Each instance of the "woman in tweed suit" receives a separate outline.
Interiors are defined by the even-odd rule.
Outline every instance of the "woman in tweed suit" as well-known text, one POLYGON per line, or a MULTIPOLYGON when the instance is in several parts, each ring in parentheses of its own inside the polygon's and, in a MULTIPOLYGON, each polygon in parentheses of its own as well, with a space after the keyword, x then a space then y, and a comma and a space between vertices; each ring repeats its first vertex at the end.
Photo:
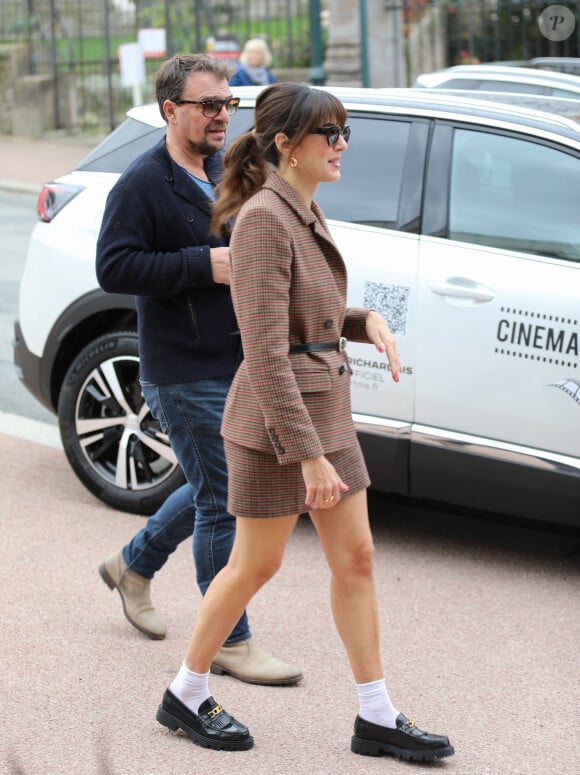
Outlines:
POLYGON ((376 755, 386 753, 413 760, 429 760, 454 753, 447 737, 425 733, 394 708, 387 691, 379 652, 379 627, 373 575, 373 546, 365 494, 369 480, 351 416, 349 385, 350 371, 342 337, 371 344, 387 356, 396 383, 400 372, 396 343, 384 319, 375 311, 346 307, 346 269, 313 196, 319 183, 339 181, 341 162, 350 134, 343 105, 329 93, 300 84, 278 83, 261 92, 255 107, 255 130, 234 142, 226 155, 224 176, 212 223, 219 228, 236 217, 231 240, 232 294, 245 354, 228 396, 222 426, 229 472, 229 510, 237 517, 236 538, 228 565, 216 576, 204 597, 184 663, 165 695, 156 718, 171 729, 181 728, 197 743, 212 748, 247 749, 254 744, 247 728, 218 706, 208 692, 208 674, 213 657, 255 592, 276 572, 300 513, 309 511, 331 570, 331 603, 335 624, 346 649, 360 702, 350 749, 356 753, 376 755))

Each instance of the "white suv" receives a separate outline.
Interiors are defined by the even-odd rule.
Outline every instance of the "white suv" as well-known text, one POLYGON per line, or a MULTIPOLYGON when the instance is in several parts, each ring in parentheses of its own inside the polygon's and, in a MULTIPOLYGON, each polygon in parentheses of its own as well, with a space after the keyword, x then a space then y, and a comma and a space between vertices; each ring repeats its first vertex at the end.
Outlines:
POLYGON ((475 64, 473 65, 457 65, 441 70, 422 74, 417 77, 414 86, 439 89, 500 92, 523 93, 580 100, 580 76, 542 69, 494 64, 475 64))
MULTIPOLYGON (((578 526, 580 514, 580 125, 572 119, 515 105, 504 105, 422 90, 333 89, 348 109, 352 133, 339 184, 322 184, 316 195, 349 268, 349 304, 380 309, 397 336, 403 369, 399 385, 389 380, 387 363, 368 346, 350 343, 353 412, 375 489, 486 511, 578 526)), ((166 439, 143 402, 139 387, 135 310, 132 297, 104 294, 97 285, 94 269, 95 244, 108 191, 126 165, 164 132, 156 105, 131 110, 128 119, 71 172, 45 187, 40 198, 41 220, 33 232, 21 288, 14 357, 23 382, 43 404, 58 414, 64 447, 74 471, 93 493, 117 508, 150 514, 182 478, 166 439)), ((240 88, 241 108, 232 120, 230 138, 251 127, 256 89, 240 88)))

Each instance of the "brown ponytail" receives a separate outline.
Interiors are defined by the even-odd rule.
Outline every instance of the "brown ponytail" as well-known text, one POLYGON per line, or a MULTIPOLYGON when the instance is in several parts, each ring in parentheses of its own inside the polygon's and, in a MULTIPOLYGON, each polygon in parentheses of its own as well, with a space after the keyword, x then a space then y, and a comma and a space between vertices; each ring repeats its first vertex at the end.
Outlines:
POLYGON ((242 205, 255 193, 262 187, 269 173, 269 166, 260 149, 258 141, 253 132, 247 132, 234 141, 228 149, 224 157, 224 173, 218 188, 218 196, 212 209, 211 230, 215 233, 220 234, 227 230, 226 224, 229 219, 236 215, 242 205))

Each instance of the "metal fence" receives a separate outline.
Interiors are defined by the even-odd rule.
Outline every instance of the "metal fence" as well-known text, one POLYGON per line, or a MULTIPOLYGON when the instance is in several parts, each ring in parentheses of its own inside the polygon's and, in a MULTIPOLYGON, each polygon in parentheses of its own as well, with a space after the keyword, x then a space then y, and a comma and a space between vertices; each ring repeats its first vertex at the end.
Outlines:
POLYGON ((161 59, 178 52, 207 50, 213 43, 214 49, 239 47, 250 37, 265 37, 272 51, 274 67, 283 68, 307 67, 309 63, 309 0, 167 0, 2 0, 0 7, 0 42, 26 45, 27 76, 49 75, 54 83, 54 106, 57 127, 115 126, 133 102, 134 94, 129 87, 123 85, 119 56, 120 46, 137 41, 139 32, 163 29, 165 38, 164 50, 145 57, 146 80, 142 88, 143 99, 152 99, 154 75, 161 59))
POLYGON ((442 33, 446 46, 446 66, 469 61, 478 62, 524 60, 543 56, 580 57, 580 0, 557 0, 552 4, 545 0, 453 0, 436 1, 429 3, 413 0, 407 0, 405 14, 410 21, 414 15, 417 20, 432 7, 440 8, 442 33), (568 8, 576 20, 576 26, 571 35, 560 41, 541 32, 538 22, 543 10, 557 5, 568 8))
MULTIPOLYGON (((123 85, 118 58, 119 46, 136 41, 140 30, 165 30, 165 49, 161 57, 180 51, 203 51, 210 40, 233 39, 239 44, 250 37, 264 36, 273 52, 273 68, 308 68, 310 64, 310 21, 314 2, 304 0, 0 0, 0 43, 19 47, 19 57, 0 57, 0 131, 10 131, 11 92, 18 78, 46 79, 46 90, 50 89, 55 126, 76 129, 96 128, 105 130, 118 124, 135 99, 131 89, 123 85)), ((396 14, 403 34, 394 42, 407 66, 399 86, 409 85, 416 73, 463 62, 521 60, 539 56, 580 56, 580 0, 556 0, 556 5, 570 10, 577 22, 575 30, 562 41, 551 39, 539 30, 538 17, 549 4, 546 0, 385 0, 385 25, 389 14, 396 14)), ((146 77, 142 95, 144 100, 153 99, 154 74, 161 61, 153 55, 145 59, 146 77)), ((315 4, 329 10, 332 26, 332 7, 340 0, 324 0, 315 4)), ((353 40, 359 34, 356 13, 353 19, 353 40)), ((378 0, 358 0, 361 4, 378 0)), ((361 57, 366 43, 361 41, 361 57)))
POLYGON ((556 0, 559 7, 563 6, 576 23, 571 33, 560 40, 540 28, 539 19, 545 10, 555 7, 545 0, 406 0, 400 5, 387 5, 403 14, 403 39, 406 80, 400 86, 410 86, 419 73, 458 64, 493 62, 519 62, 538 57, 580 57, 580 0, 556 0))
POLYGON ((192 0, 3 0, 0 4, 0 42, 25 41, 30 46, 31 66, 39 68, 55 59, 58 64, 91 60, 98 51, 102 58, 104 44, 109 43, 113 59, 116 45, 136 40, 136 31, 142 28, 165 28, 168 55, 181 51, 199 51, 204 49, 207 39, 225 34, 236 36, 239 41, 260 35, 267 38, 279 67, 299 66, 308 60, 309 16, 309 0, 192 0))

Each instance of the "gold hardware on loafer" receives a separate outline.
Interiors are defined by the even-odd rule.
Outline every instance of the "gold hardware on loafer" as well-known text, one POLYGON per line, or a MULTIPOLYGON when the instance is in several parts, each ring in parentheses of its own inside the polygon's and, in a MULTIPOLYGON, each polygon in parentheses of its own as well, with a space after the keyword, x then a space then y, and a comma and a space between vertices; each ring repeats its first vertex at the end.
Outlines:
POLYGON ((208 717, 213 718, 219 714, 223 709, 221 705, 216 705, 212 710, 208 711, 208 717))

